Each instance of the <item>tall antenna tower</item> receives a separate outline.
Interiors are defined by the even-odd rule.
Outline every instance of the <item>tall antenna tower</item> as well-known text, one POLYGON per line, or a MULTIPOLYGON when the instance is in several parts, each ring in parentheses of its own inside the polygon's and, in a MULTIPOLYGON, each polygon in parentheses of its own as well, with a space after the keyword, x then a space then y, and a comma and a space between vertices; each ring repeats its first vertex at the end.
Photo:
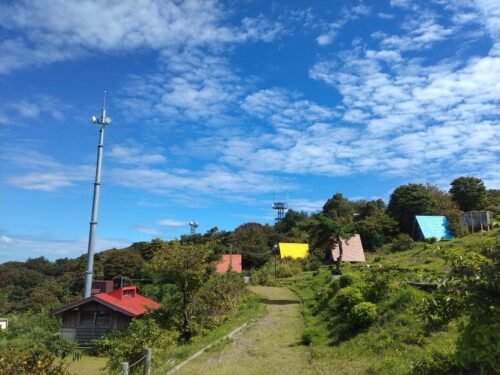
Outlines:
POLYGON ((289 209, 288 208, 288 204, 284 201, 280 200, 276 201, 274 198, 274 193, 273 196, 273 201, 272 208, 277 211, 277 216, 275 219, 276 222, 278 222, 284 219, 285 214, 285 210, 289 209))
POLYGON ((100 187, 101 183, 100 182, 102 162, 102 156, 105 126, 111 123, 111 119, 106 116, 106 96, 107 90, 104 90, 103 106, 100 117, 92 116, 92 123, 99 125, 99 142, 97 148, 97 153, 96 174, 95 178, 92 209, 89 235, 87 261, 87 267, 85 272, 84 287, 84 298, 90 297, 93 277, 93 266, 95 246, 95 242, 98 210, 100 187))
POLYGON ((189 221, 190 231, 191 235, 194 235, 196 233, 196 229, 200 226, 199 225, 197 222, 191 221, 190 223, 189 221))

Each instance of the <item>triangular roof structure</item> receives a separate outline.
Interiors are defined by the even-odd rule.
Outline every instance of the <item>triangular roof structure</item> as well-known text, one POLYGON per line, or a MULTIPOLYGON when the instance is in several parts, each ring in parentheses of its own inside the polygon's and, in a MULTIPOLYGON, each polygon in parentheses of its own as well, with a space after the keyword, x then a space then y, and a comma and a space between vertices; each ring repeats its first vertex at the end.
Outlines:
POLYGON ((217 273, 225 273, 229 271, 230 268, 232 272, 242 273, 242 254, 223 254, 221 260, 215 265, 217 273))
POLYGON ((429 239, 433 237, 439 240, 451 240, 453 237, 449 229, 447 217, 443 216, 432 216, 416 215, 416 224, 420 233, 415 233, 417 239, 429 239))
POLYGON ((283 258, 287 257, 296 259, 308 257, 307 256, 309 253, 309 245, 301 243, 279 243, 280 256, 283 258))
POLYGON ((99 293, 72 303, 54 312, 55 316, 66 311, 87 303, 93 301, 104 305, 115 311, 118 311, 130 317, 136 317, 141 315, 148 311, 148 309, 160 309, 160 304, 152 300, 137 293, 136 286, 129 286, 116 289, 108 293, 99 293))
MULTIPOLYGON (((342 261, 347 262, 366 262, 364 251, 359 233, 355 235, 348 239, 342 239, 342 244, 343 252, 342 261)), ((337 244, 331 250, 331 255, 334 262, 339 256, 339 249, 337 244)))

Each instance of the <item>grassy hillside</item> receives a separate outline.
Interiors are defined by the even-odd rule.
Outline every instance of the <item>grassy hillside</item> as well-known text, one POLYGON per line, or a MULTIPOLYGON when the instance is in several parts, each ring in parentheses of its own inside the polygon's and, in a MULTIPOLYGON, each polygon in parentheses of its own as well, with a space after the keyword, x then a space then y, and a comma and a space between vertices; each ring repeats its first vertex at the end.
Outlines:
POLYGON ((329 361, 341 374, 460 374, 495 373, 500 369, 498 343, 500 338, 499 313, 499 255, 498 239, 500 231, 496 230, 436 244, 417 243, 410 251, 392 252, 389 246, 368 257, 367 265, 344 265, 343 276, 332 276, 331 271, 324 268, 317 272, 304 273, 293 280, 291 287, 304 301, 304 317, 306 326, 302 341, 310 347, 312 358, 319 363, 329 361))

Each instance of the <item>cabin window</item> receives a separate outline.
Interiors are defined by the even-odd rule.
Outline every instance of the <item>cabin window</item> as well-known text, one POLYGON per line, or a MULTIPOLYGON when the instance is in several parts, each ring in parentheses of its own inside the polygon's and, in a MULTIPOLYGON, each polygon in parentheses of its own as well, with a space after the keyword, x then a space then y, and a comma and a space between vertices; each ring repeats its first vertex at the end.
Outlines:
POLYGON ((126 290, 124 291, 123 292, 123 296, 131 296, 133 295, 133 291, 131 290, 126 290))

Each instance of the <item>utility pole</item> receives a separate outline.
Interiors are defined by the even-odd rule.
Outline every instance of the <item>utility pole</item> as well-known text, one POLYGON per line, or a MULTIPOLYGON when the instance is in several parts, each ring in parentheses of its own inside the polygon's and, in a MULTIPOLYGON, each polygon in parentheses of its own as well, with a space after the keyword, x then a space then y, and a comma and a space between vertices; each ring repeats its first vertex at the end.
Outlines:
POLYGON ((277 271, 277 259, 278 245, 275 244, 273 247, 274 253, 274 277, 276 281, 277 271))
POLYGON ((100 117, 92 116, 92 123, 99 125, 100 132, 99 137, 99 142, 97 148, 97 155, 96 174, 95 178, 92 209, 88 244, 87 265, 85 273, 84 298, 90 297, 93 277, 93 266, 95 246, 95 241, 99 200, 101 171, 102 161, 102 156, 104 136, 104 130, 105 126, 111 123, 111 119, 106 116, 106 90, 104 90, 104 94, 103 105, 100 117))

